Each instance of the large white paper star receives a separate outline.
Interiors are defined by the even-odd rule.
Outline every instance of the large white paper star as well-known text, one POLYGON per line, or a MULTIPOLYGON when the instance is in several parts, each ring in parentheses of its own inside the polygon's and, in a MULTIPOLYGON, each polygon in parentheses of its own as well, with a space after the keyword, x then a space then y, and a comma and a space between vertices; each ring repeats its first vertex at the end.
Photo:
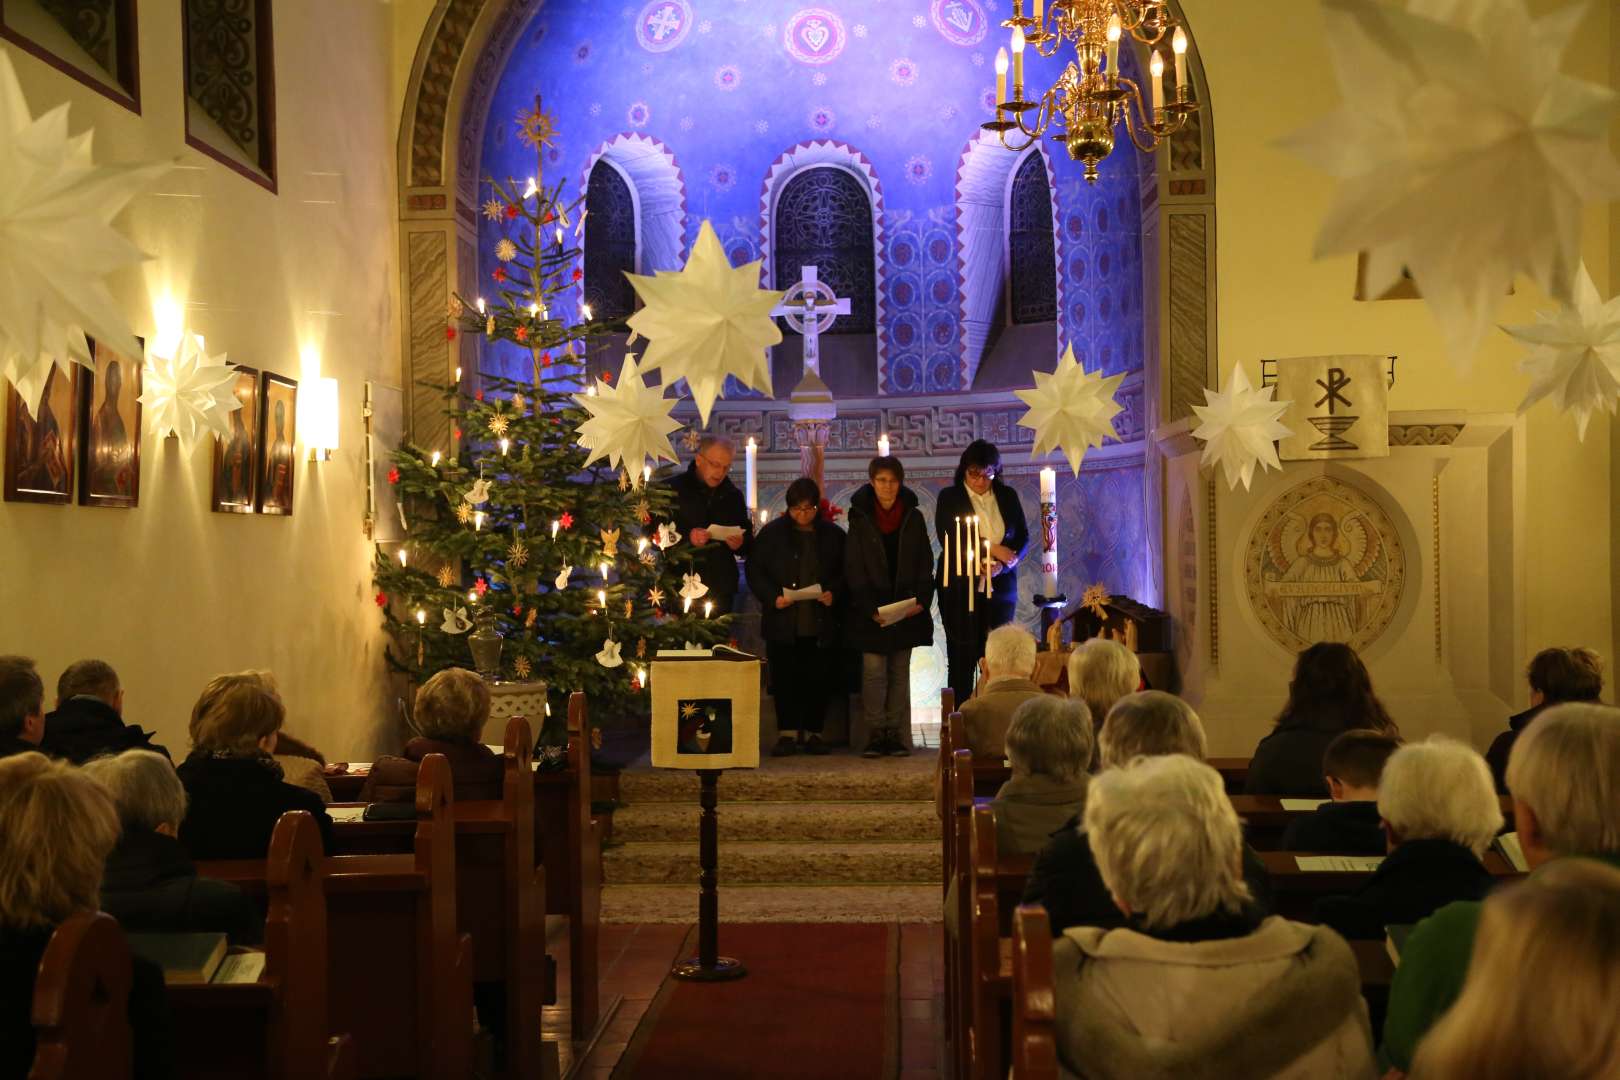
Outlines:
POLYGON ((1293 150, 1340 180, 1336 201, 1316 239, 1317 254, 1367 251, 1369 294, 1382 295, 1407 267, 1443 327, 1454 361, 1469 361, 1498 301, 1522 272, 1556 298, 1569 299, 1578 261, 1582 203, 1620 197, 1620 171, 1607 146, 1614 91, 1560 74, 1558 64, 1587 7, 1577 3, 1540 19, 1530 17, 1523 0, 1410 0, 1405 9, 1378 0, 1323 0, 1330 49, 1344 104, 1336 113, 1289 138, 1293 150))
POLYGON ((109 224, 135 194, 171 167, 166 164, 94 166, 91 152, 92 132, 69 136, 66 103, 32 119, 8 53, 0 49, 0 375, 10 379, 31 410, 36 410, 53 361, 92 364, 85 332, 127 357, 140 356, 141 348, 103 280, 107 274, 145 260, 145 256, 109 224))
POLYGON ((668 414, 675 401, 664 396, 663 387, 649 388, 639 370, 634 356, 626 352, 617 381, 611 384, 599 383, 596 394, 574 394, 574 399, 592 415, 578 427, 578 443, 590 452, 585 464, 605 457, 616 470, 622 465, 638 479, 646 459, 678 461, 667 435, 682 425, 668 414))
POLYGON ((1503 327, 1511 335, 1531 347, 1519 364, 1519 370, 1533 378, 1532 386, 1518 408, 1522 412, 1541 399, 1550 396, 1557 408, 1574 416, 1579 440, 1583 441, 1591 416, 1599 410, 1614 414, 1620 404, 1620 294, 1603 303, 1583 262, 1576 276, 1573 302, 1550 312, 1538 312, 1537 324, 1503 327))
POLYGON ((654 276, 625 274, 646 305, 627 320, 630 330, 648 339, 641 370, 662 369, 665 386, 685 377, 703 422, 705 426, 714 400, 722 393, 725 377, 730 374, 749 387, 771 396, 771 376, 766 348, 782 341, 782 334, 770 314, 785 293, 758 288, 759 260, 733 269, 709 221, 705 220, 688 261, 681 272, 661 271, 654 276))
POLYGON ((1291 405, 1290 401, 1273 401, 1275 387, 1254 390, 1242 366, 1235 365, 1226 392, 1205 388, 1206 404, 1191 406, 1201 423, 1191 433, 1204 444, 1200 465, 1220 464, 1230 489, 1234 490, 1240 481, 1248 490, 1257 464, 1267 468, 1281 468, 1275 441, 1289 436, 1290 428, 1279 419, 1291 405))
POLYGON ((1033 429, 1037 438, 1030 458, 1037 459, 1056 449, 1063 453, 1077 477, 1085 450, 1101 445, 1105 439, 1115 435, 1111 420, 1122 408, 1114 399, 1114 394, 1124 377, 1123 373, 1106 377, 1085 371, 1075 359, 1071 344, 1059 359, 1052 373, 1033 371, 1034 389, 1014 391, 1030 407, 1017 425, 1033 429))
POLYGON ((243 405, 232 389, 237 373, 226 361, 225 355, 211 356, 206 353, 202 339, 190 332, 183 333, 171 357, 149 355, 144 370, 143 389, 138 401, 148 410, 153 428, 160 437, 174 433, 185 446, 209 431, 222 438, 229 438, 229 414, 243 405))

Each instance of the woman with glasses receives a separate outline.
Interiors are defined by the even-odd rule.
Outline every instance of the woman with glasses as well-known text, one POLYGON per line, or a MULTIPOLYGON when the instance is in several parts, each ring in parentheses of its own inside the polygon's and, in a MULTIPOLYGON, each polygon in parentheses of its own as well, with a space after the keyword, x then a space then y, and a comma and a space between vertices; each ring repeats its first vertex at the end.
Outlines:
POLYGON ((1030 533, 1017 492, 1000 480, 1001 462, 998 447, 982 438, 969 444, 961 455, 952 485, 939 492, 935 515, 936 534, 942 550, 938 579, 941 620, 947 635, 948 680, 959 704, 971 697, 975 674, 989 631, 1013 620, 1017 604, 1017 566, 1027 548, 1030 533), (989 556, 990 595, 986 596, 981 576, 989 556), (976 574, 966 574, 966 558, 976 555, 976 574), (978 536, 977 552, 968 551, 968 536, 978 536))

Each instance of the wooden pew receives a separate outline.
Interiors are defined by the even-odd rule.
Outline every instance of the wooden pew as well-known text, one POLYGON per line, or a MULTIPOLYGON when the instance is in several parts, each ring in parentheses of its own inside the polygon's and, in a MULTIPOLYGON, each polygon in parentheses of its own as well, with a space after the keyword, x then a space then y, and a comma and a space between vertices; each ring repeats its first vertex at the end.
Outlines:
MULTIPOLYGON (((1243 825, 1246 840, 1257 850, 1280 850, 1283 835, 1294 820, 1311 814, 1313 810, 1291 810, 1283 807, 1281 796, 1229 794, 1229 798, 1243 825)), ((1513 830, 1513 807, 1511 797, 1501 796, 1499 800, 1505 823, 1504 830, 1513 830)))
MULTIPOLYGON (((414 852, 401 855, 342 855, 323 858, 321 868, 326 893, 328 956, 326 983, 330 1030, 348 1031, 354 1039, 359 1076, 417 1076, 434 1080, 463 1080, 472 1069, 472 939, 456 930, 455 836, 449 766, 442 754, 425 756, 418 774, 414 852)), ((199 873, 235 882, 248 891, 262 894, 267 886, 264 860, 230 860, 198 863, 199 873)))
POLYGON ((1220 773, 1229 794, 1243 794, 1245 787, 1250 758, 1244 757, 1214 757, 1206 759, 1206 763, 1220 773))
POLYGON ((1059 1069, 1055 1028, 1055 990, 1052 937, 1048 918, 1040 904, 1019 905, 1014 914, 1012 961, 1013 994, 1011 1027, 1012 1080, 1057 1080, 1059 1069))
POLYGON ((35 1029, 36 1049, 29 1080, 127 1080, 132 1074, 132 1037, 127 1011, 132 980, 130 951, 118 923, 109 914, 99 913, 74 915, 58 925, 44 951, 34 986, 31 1020, 35 1029))
MULTIPOLYGON (((942 823, 942 889, 947 892, 953 875, 955 854, 951 827, 951 809, 953 790, 950 778, 953 767, 955 750, 967 748, 957 741, 961 730, 961 715, 954 711, 942 718, 939 774, 936 778, 937 810, 942 823)), ((948 689, 941 694, 950 694, 948 689)))
POLYGON ((602 878, 601 832, 591 813, 590 732, 586 694, 577 690, 569 696, 567 723, 567 769, 559 772, 536 771, 534 812, 540 864, 545 867, 546 914, 562 914, 568 918, 570 946, 570 1011, 573 1037, 588 1038, 597 1026, 601 1016, 599 989, 599 944, 602 878))
POLYGON ((968 984, 971 966, 972 899, 968 871, 971 865, 970 817, 973 805, 972 752, 962 747, 953 752, 950 774, 952 813, 947 825, 953 848, 953 878, 956 886, 954 916, 956 934, 954 942, 947 938, 946 975, 946 1017, 956 1077, 970 1076, 971 1052, 968 1043, 968 1033, 972 1023, 972 1001, 968 984))
POLYGON ((998 874, 997 841, 993 812, 989 804, 974 805, 971 814, 972 870, 972 919, 962 933, 971 946, 968 964, 971 1026, 967 1043, 971 1066, 965 1075, 980 1080, 996 1080, 1007 1072, 1003 1016, 1012 989, 1011 948, 1002 934, 998 874))
POLYGON ((309 812, 297 811, 284 814, 275 827, 264 869, 268 911, 264 935, 265 971, 257 983, 168 986, 167 991, 176 1034, 177 1075, 187 1080, 262 1078, 269 1080, 299 1080, 306 1077, 353 1077, 356 1064, 352 1042, 347 1036, 329 1037, 327 986, 327 917, 322 870, 323 859, 319 829, 309 812))
MULTIPOLYGON (((541 1030, 542 1006, 556 1001, 555 965, 545 950, 545 870, 535 866, 534 785, 530 760, 531 733, 526 719, 510 718, 505 728, 502 800, 455 802, 453 812, 456 837, 456 912, 458 929, 472 936, 474 981, 504 986, 508 1068, 517 1076, 530 1077, 556 1073, 555 1047, 542 1043, 541 1030)), ((410 851, 416 824, 408 821, 336 822, 334 833, 337 854, 390 854, 410 851)))

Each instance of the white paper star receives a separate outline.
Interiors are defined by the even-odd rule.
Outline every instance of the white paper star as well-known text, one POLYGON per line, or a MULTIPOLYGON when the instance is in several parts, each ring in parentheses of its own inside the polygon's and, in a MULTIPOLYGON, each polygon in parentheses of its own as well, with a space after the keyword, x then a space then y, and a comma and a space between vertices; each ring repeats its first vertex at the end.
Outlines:
POLYGON ((573 568, 571 565, 564 564, 554 580, 554 587, 559 590, 567 588, 573 568))
POLYGON ((171 357, 149 356, 144 369, 143 388, 139 401, 148 411, 154 431, 161 437, 174 433, 185 446, 209 431, 221 438, 229 438, 229 414, 243 405, 232 389, 237 371, 227 363, 224 355, 208 356, 201 338, 192 333, 183 333, 171 357))
POLYGON ((124 356, 137 357, 143 352, 102 278, 147 257, 109 224, 133 196, 170 168, 168 164, 94 166, 91 152, 92 132, 69 136, 66 103, 34 119, 25 101, 8 52, 0 49, 0 375, 10 380, 30 409, 36 411, 53 362, 92 364, 86 332, 124 356))
POLYGON ((484 503, 490 498, 491 481, 482 478, 475 481, 469 490, 464 496, 464 500, 468 503, 476 506, 484 503))
POLYGON ((615 668, 622 665, 623 661, 621 655, 621 644, 610 637, 605 640, 602 648, 595 656, 597 663, 606 668, 615 668))
POLYGON ((655 543, 661 550, 665 550, 679 543, 682 536, 671 522, 660 523, 656 532, 655 543))
POLYGON ((440 629, 444 633, 455 634, 464 633, 472 628, 472 624, 469 618, 465 607, 459 607, 453 610, 446 608, 442 610, 444 619, 440 629))
POLYGON ((1503 327, 1510 335, 1530 346, 1528 354, 1519 362, 1519 370, 1533 378, 1532 386, 1518 408, 1521 413, 1541 399, 1550 396, 1557 408, 1574 416, 1579 440, 1583 441, 1592 414, 1603 411, 1614 414, 1620 404, 1620 294, 1603 303, 1583 262, 1577 273, 1573 302, 1550 312, 1537 312, 1537 324, 1503 327))
POLYGON ((679 594, 683 599, 694 601, 707 594, 709 590, 707 585, 703 582, 699 573, 688 573, 683 575, 683 582, 679 594))
POLYGON ((1122 408, 1114 399, 1114 394, 1124 377, 1123 373, 1107 377, 1086 372, 1075 359, 1071 344, 1059 359, 1052 373, 1033 371, 1034 389, 1014 391, 1030 407, 1017 425, 1033 429, 1037 438, 1030 458, 1037 459, 1056 449, 1063 453, 1077 477, 1084 453, 1115 434, 1111 420, 1122 408))
POLYGON ((1221 464, 1229 489, 1235 490, 1239 482, 1248 490, 1257 464, 1267 468, 1281 469, 1275 440, 1287 438, 1291 429, 1279 419, 1291 405, 1291 401, 1273 401, 1275 387, 1254 390, 1242 366, 1235 365, 1226 392, 1205 388, 1206 404, 1191 406, 1201 423, 1191 433, 1204 444, 1200 465, 1221 464))
POLYGON ((726 375, 734 376, 745 385, 772 396, 767 347, 779 343, 783 338, 770 313, 785 293, 758 288, 759 260, 733 269, 709 221, 705 220, 686 266, 679 272, 661 271, 654 276, 625 274, 646 305, 627 320, 630 329, 649 339, 641 370, 662 369, 665 386, 685 377, 698 407, 702 424, 706 425, 713 402, 722 392, 726 375))
POLYGON ((574 399, 592 415, 578 427, 578 443, 589 452, 585 465, 600 458, 607 458, 611 466, 639 474, 647 459, 678 461, 667 435, 682 425, 668 414, 675 400, 664 397, 663 387, 649 388, 639 371, 635 358, 628 353, 624 356, 619 376, 615 383, 598 383, 596 395, 574 394, 574 399))
POLYGON ((1336 202, 1317 237, 1316 254, 1369 252, 1367 289, 1372 296, 1384 293, 1407 267, 1444 329, 1453 358, 1465 363, 1472 355, 1497 303, 1522 272, 1556 298, 1568 300, 1579 258, 1582 203, 1620 197, 1620 170, 1607 148, 1613 90, 1560 74, 1558 64, 1587 7, 1578 3, 1536 20, 1520 0, 1412 0, 1405 9, 1376 0, 1324 0, 1328 41, 1345 105, 1323 121, 1289 138, 1295 152, 1341 180, 1336 202))

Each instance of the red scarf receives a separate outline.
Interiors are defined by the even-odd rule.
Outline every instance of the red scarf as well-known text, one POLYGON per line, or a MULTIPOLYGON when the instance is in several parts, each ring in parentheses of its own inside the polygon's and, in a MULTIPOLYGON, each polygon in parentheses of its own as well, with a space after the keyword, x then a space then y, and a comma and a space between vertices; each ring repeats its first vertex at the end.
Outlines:
POLYGON ((882 507, 881 503, 874 500, 874 518, 881 533, 886 534, 895 532, 900 528, 905 510, 905 506, 902 500, 897 497, 890 508, 886 510, 882 507))

